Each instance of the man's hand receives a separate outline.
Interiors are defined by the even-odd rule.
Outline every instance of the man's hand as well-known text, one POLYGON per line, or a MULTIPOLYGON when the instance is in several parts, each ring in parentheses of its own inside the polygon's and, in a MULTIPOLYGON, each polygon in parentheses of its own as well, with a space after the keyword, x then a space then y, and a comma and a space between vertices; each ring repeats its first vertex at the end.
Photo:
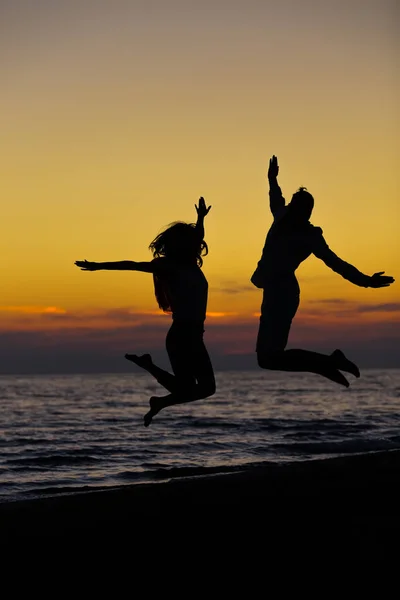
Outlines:
POLYGON ((384 276, 384 272, 379 272, 371 276, 370 279, 369 287, 376 288, 387 287, 393 283, 394 282, 394 278, 390 276, 384 276))
POLYGON ((199 202, 199 206, 195 205, 196 210, 199 218, 203 218, 207 215, 211 208, 211 205, 207 208, 203 197, 200 197, 199 202))
POLYGON ((81 268, 81 270, 88 271, 93 271, 98 270, 98 264, 94 262, 90 262, 86 260, 82 261, 77 261, 76 260, 75 265, 81 268))
POLYGON ((268 177, 269 180, 278 178, 279 169, 277 157, 273 155, 269 162, 268 177))

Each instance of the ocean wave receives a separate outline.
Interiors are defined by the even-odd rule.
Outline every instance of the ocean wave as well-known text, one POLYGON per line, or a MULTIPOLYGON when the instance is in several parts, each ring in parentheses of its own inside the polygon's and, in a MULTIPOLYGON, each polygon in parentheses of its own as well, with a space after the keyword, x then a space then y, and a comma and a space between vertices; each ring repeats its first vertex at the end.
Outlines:
POLYGON ((228 429, 238 429, 244 425, 234 421, 230 421, 226 419, 218 418, 212 419, 187 416, 184 421, 192 428, 198 428, 213 429, 217 428, 228 429))
POLYGON ((259 469, 271 464, 271 461, 266 460, 260 461, 249 461, 239 463, 241 464, 227 465, 222 464, 213 466, 194 466, 186 467, 182 466, 166 467, 160 468, 153 471, 149 471, 149 476, 154 479, 168 479, 193 477, 217 474, 223 474, 239 472, 244 470, 259 469))
POLYGON ((28 395, 32 398, 50 398, 57 399, 58 397, 58 395, 53 393, 46 393, 43 392, 39 393, 31 393, 28 395))
POLYGON ((41 468, 60 467, 66 465, 76 465, 93 464, 101 461, 101 459, 88 455, 64 455, 57 454, 53 455, 33 457, 25 457, 5 460, 5 465, 12 465, 16 467, 40 469, 41 468))
POLYGON ((298 455, 299 453, 309 455, 334 454, 344 454, 359 453, 388 450, 396 449, 400 449, 400 439, 358 439, 334 441, 325 441, 321 442, 317 441, 303 442, 283 444, 272 444, 271 448, 284 453, 294 454, 298 455))

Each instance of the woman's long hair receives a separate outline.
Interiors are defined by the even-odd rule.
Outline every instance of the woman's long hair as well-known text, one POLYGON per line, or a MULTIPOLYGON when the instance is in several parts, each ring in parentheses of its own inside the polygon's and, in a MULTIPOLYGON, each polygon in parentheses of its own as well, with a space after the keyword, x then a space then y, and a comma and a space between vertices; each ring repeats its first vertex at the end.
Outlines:
MULTIPOLYGON (((206 243, 203 239, 199 239, 199 234, 196 228, 195 224, 191 224, 182 222, 175 222, 171 224, 154 239, 149 246, 154 258, 166 258, 177 265, 187 266, 194 265, 201 267, 203 263, 202 255, 208 255, 208 247, 206 243)), ((168 282, 165 277, 158 274, 153 275, 155 294, 159 307, 165 312, 171 312, 171 302, 168 291, 168 282)))

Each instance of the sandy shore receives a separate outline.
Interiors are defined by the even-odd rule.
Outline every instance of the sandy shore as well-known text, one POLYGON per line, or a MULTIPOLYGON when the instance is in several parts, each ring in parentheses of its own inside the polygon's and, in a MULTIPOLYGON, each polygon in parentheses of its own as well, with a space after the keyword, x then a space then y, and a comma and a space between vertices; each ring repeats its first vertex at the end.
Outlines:
POLYGON ((220 547, 222 552, 232 550, 232 544, 246 552, 261 547, 267 552, 291 554, 298 557, 306 550, 317 555, 339 553, 353 559, 399 559, 398 542, 400 535, 400 450, 364 455, 281 465, 272 465, 237 473, 168 481, 164 483, 134 485, 116 489, 87 492, 9 503, 0 505, 0 531, 3 542, 47 541, 54 547, 68 543, 98 543, 102 541, 135 541, 136 547, 169 539, 179 540, 180 544, 212 545, 220 547))

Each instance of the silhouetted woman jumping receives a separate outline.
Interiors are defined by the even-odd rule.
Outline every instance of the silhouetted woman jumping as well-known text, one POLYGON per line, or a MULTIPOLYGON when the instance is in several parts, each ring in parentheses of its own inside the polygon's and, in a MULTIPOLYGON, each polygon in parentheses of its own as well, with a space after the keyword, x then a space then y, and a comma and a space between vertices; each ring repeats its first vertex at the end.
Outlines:
POLYGON ((91 271, 103 269, 140 271, 153 274, 155 293, 159 306, 163 311, 172 313, 172 325, 166 337, 166 347, 174 375, 153 364, 150 354, 141 355, 126 354, 125 357, 150 373, 170 394, 160 397, 154 396, 150 398, 150 409, 144 418, 144 426, 149 426, 154 416, 166 407, 206 398, 215 393, 215 378, 211 362, 203 340, 204 326, 206 315, 208 284, 201 268, 203 262, 201 254, 208 254, 208 248, 204 238, 204 219, 211 207, 207 208, 204 199, 200 198, 199 205, 196 209, 198 217, 196 225, 180 222, 174 223, 156 237, 150 245, 154 258, 151 262, 135 262, 131 261, 96 263, 85 261, 76 261, 76 265, 82 269, 91 271))
POLYGON ((298 308, 300 299, 300 290, 295 273, 300 264, 312 254, 324 261, 326 265, 357 286, 378 288, 389 286, 395 279, 380 272, 370 276, 365 275, 333 253, 324 239, 322 229, 314 226, 309 222, 314 204, 313 196, 304 188, 300 188, 292 197, 291 201, 287 206, 277 180, 279 169, 276 155, 270 159, 268 175, 270 206, 274 221, 267 235, 261 259, 250 281, 257 287, 263 289, 263 296, 259 329, 256 348, 259 367, 275 370, 314 372, 347 387, 349 383, 340 370, 350 373, 357 377, 361 376, 358 367, 346 358, 341 350, 336 350, 330 355, 323 354, 300 349, 285 350, 292 321, 298 308))

